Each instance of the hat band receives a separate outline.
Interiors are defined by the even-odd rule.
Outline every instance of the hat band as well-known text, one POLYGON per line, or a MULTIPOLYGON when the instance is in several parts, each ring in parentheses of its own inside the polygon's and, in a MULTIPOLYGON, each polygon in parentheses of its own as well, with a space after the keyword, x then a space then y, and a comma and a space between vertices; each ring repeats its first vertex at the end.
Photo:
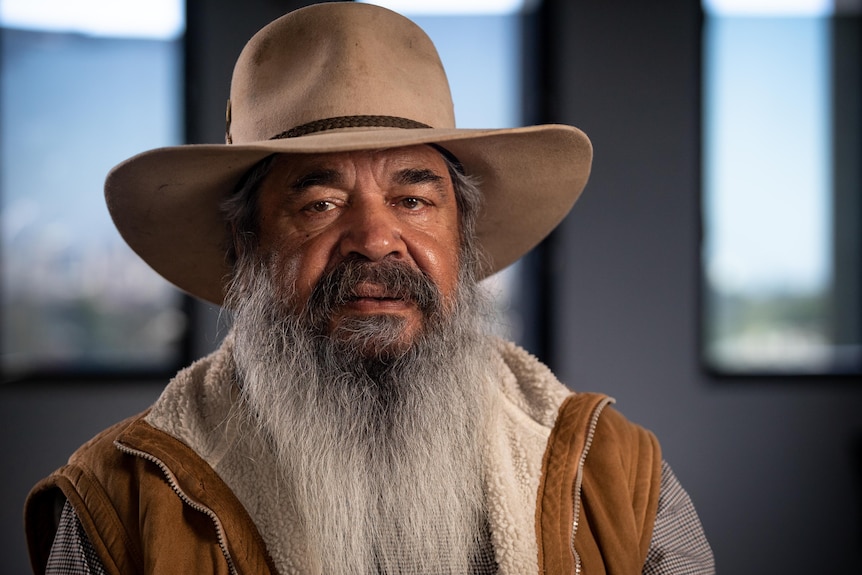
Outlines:
POLYGON ((410 129, 427 129, 432 127, 422 123, 405 118, 389 116, 367 115, 354 115, 329 118, 318 120, 295 127, 270 138, 271 140, 299 137, 314 133, 344 128, 375 127, 410 129))

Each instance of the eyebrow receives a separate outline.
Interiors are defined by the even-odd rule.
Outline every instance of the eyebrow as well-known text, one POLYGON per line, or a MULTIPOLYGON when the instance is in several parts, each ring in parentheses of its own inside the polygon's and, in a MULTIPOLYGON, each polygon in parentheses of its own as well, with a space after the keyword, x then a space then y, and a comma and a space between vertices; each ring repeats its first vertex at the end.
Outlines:
MULTIPOLYGON (((306 172, 302 172, 290 185, 290 189, 296 192, 302 192, 314 186, 324 186, 340 184, 343 180, 343 175, 339 170, 326 168, 316 168, 306 172)), ((406 186, 427 183, 435 184, 435 188, 441 193, 445 187, 445 178, 430 168, 407 168, 396 172, 391 177, 393 183, 406 186)))
POLYGON ((433 170, 425 168, 409 168, 396 172, 393 176, 393 182, 400 185, 406 185, 426 183, 436 183, 438 188, 443 188, 444 178, 433 170))
POLYGON ((321 168, 322 169, 315 169, 303 173, 294 180, 290 187, 293 191, 303 191, 313 186, 337 184, 343 180, 342 174, 338 170, 321 168))

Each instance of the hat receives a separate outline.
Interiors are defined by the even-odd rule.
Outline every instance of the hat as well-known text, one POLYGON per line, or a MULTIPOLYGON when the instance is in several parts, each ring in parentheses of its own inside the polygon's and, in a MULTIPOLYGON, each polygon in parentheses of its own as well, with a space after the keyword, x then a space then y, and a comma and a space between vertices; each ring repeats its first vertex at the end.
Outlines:
POLYGON ((505 268, 538 244, 564 218, 587 183, 593 150, 587 137, 576 128, 560 124, 504 129, 456 129, 454 111, 446 75, 432 42, 417 25, 395 12, 365 3, 322 3, 297 10, 270 23, 251 39, 240 54, 233 73, 228 110, 227 143, 174 146, 144 152, 114 167, 106 178, 105 191, 109 211, 124 240, 158 273, 190 294, 220 305, 233 267, 228 259, 229 231, 219 207, 251 166, 274 152, 311 154, 389 148, 429 143, 440 145, 457 157, 467 174, 478 178, 485 202, 477 223, 478 242, 488 262, 482 278, 505 268))

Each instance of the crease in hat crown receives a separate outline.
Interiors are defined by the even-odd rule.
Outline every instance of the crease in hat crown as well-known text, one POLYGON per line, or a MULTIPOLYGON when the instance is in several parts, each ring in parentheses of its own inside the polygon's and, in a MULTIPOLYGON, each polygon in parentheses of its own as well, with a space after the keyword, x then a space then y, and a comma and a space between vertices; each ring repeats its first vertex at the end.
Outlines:
POLYGON ((425 32, 410 20, 390 10, 371 5, 348 2, 310 6, 290 13, 265 26, 246 44, 234 68, 228 105, 226 139, 228 143, 248 143, 282 137, 294 137, 322 131, 318 129, 293 136, 286 136, 302 127, 330 122, 326 130, 392 128, 455 128, 454 108, 446 75, 435 48, 425 32), (353 118, 340 126, 331 120, 353 118))

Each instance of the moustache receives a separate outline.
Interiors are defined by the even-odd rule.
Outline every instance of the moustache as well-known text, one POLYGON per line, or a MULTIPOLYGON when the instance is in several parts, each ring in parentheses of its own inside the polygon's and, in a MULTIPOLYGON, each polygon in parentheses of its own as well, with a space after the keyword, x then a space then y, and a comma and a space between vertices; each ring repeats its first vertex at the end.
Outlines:
POLYGON ((387 259, 375 262, 358 257, 351 257, 342 261, 322 276, 313 289, 308 302, 308 310, 314 317, 327 317, 338 308, 360 298, 369 297, 384 299, 401 300, 411 302, 427 316, 435 314, 442 310, 442 297, 435 283, 421 271, 401 260, 387 259))

